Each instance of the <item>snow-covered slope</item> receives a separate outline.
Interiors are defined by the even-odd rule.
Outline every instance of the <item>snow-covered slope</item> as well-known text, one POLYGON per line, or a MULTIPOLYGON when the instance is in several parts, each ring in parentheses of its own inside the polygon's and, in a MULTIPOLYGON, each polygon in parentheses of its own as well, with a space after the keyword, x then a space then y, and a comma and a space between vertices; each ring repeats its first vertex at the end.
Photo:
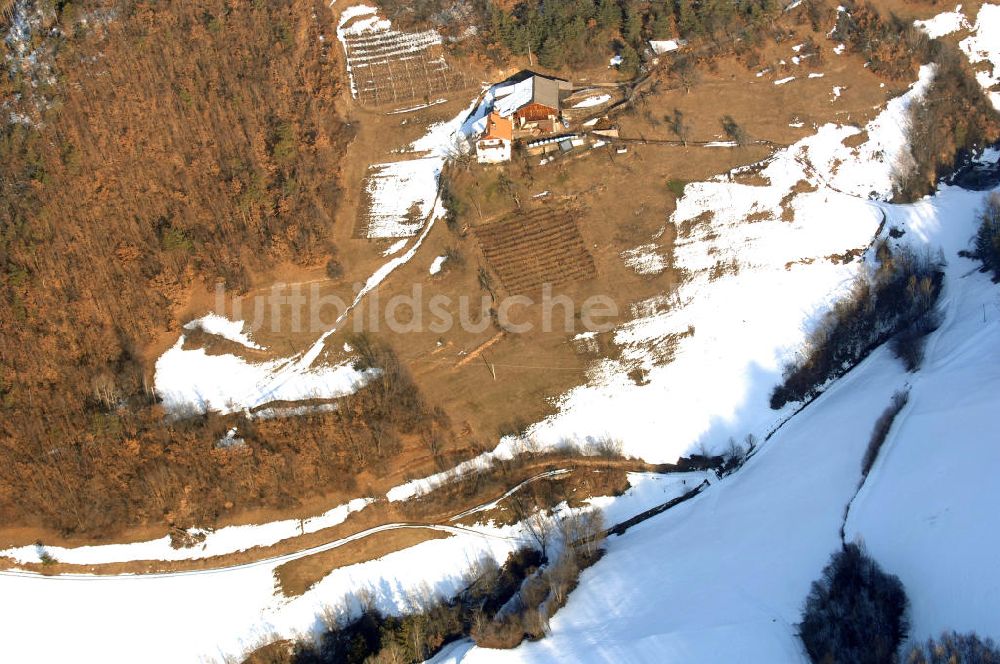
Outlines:
MULTIPOLYGON (((299 597, 287 598, 276 591, 274 571, 280 564, 354 540, 353 536, 276 558, 219 569, 196 570, 182 573, 105 576, 78 574, 48 576, 16 571, 0 571, 0 662, 38 662, 166 663, 239 661, 239 656, 265 639, 293 638, 311 630, 326 610, 367 595, 383 611, 399 614, 430 598, 451 596, 464 587, 466 575, 484 556, 502 562, 513 549, 531 545, 532 539, 522 527, 472 527, 443 526, 452 536, 429 541, 375 560, 337 569, 299 597), (55 624, 60 638, 46 638, 55 624)), ((633 487, 620 497, 596 501, 614 523, 624 520, 680 495, 706 479, 706 473, 688 473, 667 477, 637 472, 630 477, 633 487)), ((209 538, 208 545, 217 554, 237 543, 257 542, 266 535, 282 536, 288 533, 236 528, 209 538)), ((102 547, 50 552, 76 562, 107 561, 118 552, 135 554, 128 544, 117 550, 102 547)), ((151 541, 141 555, 157 557, 163 549, 151 541)), ((325 524, 305 523, 306 531, 335 523, 333 514, 325 524)))
POLYGON ((973 269, 968 260, 953 258, 958 249, 967 247, 965 234, 948 232, 952 225, 960 223, 981 197, 976 194, 953 191, 896 212, 913 228, 924 228, 931 236, 946 234, 945 251, 952 263, 945 302, 947 317, 942 329, 932 338, 923 369, 913 377, 909 403, 899 415, 873 472, 854 502, 847 522, 846 537, 863 539, 873 555, 904 582, 911 596, 913 632, 917 638, 952 628, 1000 637, 1000 582, 997 534, 1000 529, 1000 489, 997 479, 1000 468, 1000 434, 997 427, 1000 394, 1000 287, 973 269))
POLYGON ((909 375, 883 346, 778 431, 740 471, 690 501, 610 542, 608 555, 583 575, 567 606, 553 619, 551 636, 508 653, 475 648, 468 644, 453 648, 438 661, 716 662, 721 661, 772 662, 806 661, 794 631, 808 587, 840 543, 839 529, 861 479, 860 463, 874 423, 896 390, 910 386, 910 401, 900 415, 882 454, 853 504, 847 524, 847 538, 863 540, 885 569, 901 576, 913 605, 913 639, 920 640, 952 628, 1000 638, 1000 579, 996 551, 1000 497, 1000 445, 995 426, 1000 390, 1000 288, 956 252, 968 244, 983 194, 949 188, 913 206, 886 206, 892 224, 908 230, 902 241, 918 247, 943 248, 949 261, 943 297, 944 325, 929 339, 924 369, 909 375))

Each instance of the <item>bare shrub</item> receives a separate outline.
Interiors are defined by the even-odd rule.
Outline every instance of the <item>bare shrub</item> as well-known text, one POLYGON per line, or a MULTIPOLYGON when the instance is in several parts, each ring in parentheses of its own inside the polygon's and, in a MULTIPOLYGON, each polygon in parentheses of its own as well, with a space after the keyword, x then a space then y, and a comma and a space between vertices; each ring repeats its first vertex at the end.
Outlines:
POLYGON ((991 639, 978 637, 975 633, 959 634, 953 631, 944 633, 937 639, 930 639, 924 644, 913 646, 906 658, 906 664, 1000 664, 1000 649, 991 639))
POLYGON ((675 80, 678 86, 683 88, 687 94, 700 82, 701 76, 694 57, 686 54, 681 54, 676 57, 670 66, 669 71, 670 76, 675 80))
POLYGON ((561 540, 574 548, 576 554, 584 560, 583 567, 588 567, 598 557, 605 535, 605 525, 601 511, 590 509, 573 509, 559 519, 558 524, 561 540))
POLYGON ((980 222, 974 245, 974 256, 983 262, 984 268, 993 272, 994 280, 1000 280, 1000 194, 993 192, 987 196, 982 209, 979 214, 980 222))
POLYGON ((723 131, 730 140, 741 146, 746 145, 751 141, 750 137, 746 130, 734 120, 732 116, 726 115, 721 120, 723 131))
POLYGON ((332 280, 338 280, 344 275, 344 268, 338 259, 334 258, 330 258, 326 264, 325 271, 328 278, 332 280))
POLYGON ((896 357, 902 361, 906 369, 911 372, 918 370, 922 364, 927 337, 932 332, 940 326, 941 320, 940 312, 934 308, 922 313, 908 326, 895 335, 891 340, 890 347, 896 357))
POLYGON ((899 391, 894 394, 890 404, 876 421, 862 462, 862 476, 867 477, 891 428, 896 417, 908 401, 909 391, 899 391))
MULTIPOLYGON (((757 445, 757 438, 752 434, 747 434, 741 442, 732 437, 729 438, 726 449, 722 452, 720 465, 715 470, 717 477, 723 477, 732 473, 739 469, 746 461, 757 445)), ((703 452, 707 455, 707 449, 703 452)))
POLYGON ((525 639, 524 626, 520 620, 504 618, 493 620, 483 618, 474 625, 470 635, 474 642, 481 647, 495 649, 511 649, 517 647, 525 639))
MULTIPOLYGON (((675 108, 672 115, 665 116, 664 119, 668 124, 670 129, 685 146, 686 146, 691 134, 691 127, 690 123, 680 109, 675 108)), ((680 187, 680 192, 674 191, 673 186, 671 189, 679 199, 683 194, 683 183, 680 187)), ((677 182, 675 179, 670 182, 677 182)))
POLYGON ((291 641, 277 638, 274 634, 270 636, 262 638, 257 645, 249 647, 244 655, 239 658, 228 658, 224 659, 225 664, 293 664, 294 645, 291 641))
POLYGON ((571 592, 577 586, 580 572, 600 558, 601 544, 605 533, 600 513, 593 510, 571 510, 566 514, 549 523, 554 523, 560 544, 557 555, 524 581, 517 595, 492 622, 481 621, 471 635, 478 645, 493 648, 514 648, 525 639, 540 639, 547 632, 549 620, 564 606, 571 592))
POLYGON ((624 457, 623 452, 624 447, 621 440, 606 436, 597 439, 592 444, 592 449, 597 456, 610 459, 620 459, 624 457))
MULTIPOLYGON (((941 289, 942 274, 939 265, 928 256, 918 257, 906 248, 893 252, 886 242, 878 248, 879 267, 873 278, 859 277, 849 294, 837 302, 810 334, 800 360, 786 367, 782 382, 771 394, 771 407, 777 409, 789 402, 806 400, 817 396, 826 381, 840 376, 863 359, 872 350, 898 333, 911 329, 913 335, 930 329, 935 319, 934 309, 941 289)), ((912 356, 912 347, 905 350, 908 358, 912 356)))
POLYGON ((518 493, 511 497, 509 502, 518 520, 524 528, 528 536, 540 552, 543 558, 547 558, 548 548, 555 536, 555 523, 543 510, 536 507, 537 503, 528 499, 524 494, 518 493))

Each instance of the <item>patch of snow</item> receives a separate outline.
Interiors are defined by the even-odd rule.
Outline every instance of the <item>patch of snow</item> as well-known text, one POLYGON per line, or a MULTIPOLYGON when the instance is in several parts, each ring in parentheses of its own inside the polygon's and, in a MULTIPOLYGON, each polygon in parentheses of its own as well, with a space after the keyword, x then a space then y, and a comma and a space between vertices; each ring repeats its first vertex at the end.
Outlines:
POLYGON ((343 26, 353 19, 361 16, 365 16, 377 14, 378 10, 377 7, 362 4, 358 4, 349 7, 343 10, 340 15, 339 26, 343 26))
POLYGON ((298 554, 221 570, 203 570, 171 575, 154 574, 111 577, 68 575, 49 577, 20 572, 0 572, 0 586, 5 600, 0 606, 6 637, 0 641, 0 661, 23 662, 38 658, 38 648, 44 647, 44 661, 100 661, 106 664, 125 664, 139 660, 148 664, 236 660, 263 638, 278 634, 291 639, 312 627, 325 608, 347 602, 347 609, 355 614, 359 611, 358 598, 365 595, 382 611, 394 616, 410 610, 415 602, 454 595, 465 586, 465 573, 480 560, 488 557, 500 563, 528 537, 516 528, 475 531, 437 526, 451 535, 364 563, 338 568, 300 596, 288 598, 276 592, 274 573, 279 564, 302 556, 298 554), (37 634, 34 620, 43 613, 65 621, 65 638, 49 639, 41 647, 37 638, 9 638, 10 633, 37 634), (163 638, 166 625, 184 638, 163 638), (94 639, 95 634, 106 634, 113 624, 114 639, 94 639))
POLYGON ((833 48, 833 52, 837 55, 841 55, 845 52, 846 48, 845 44, 842 44, 842 43, 837 45, 837 46, 833 48))
POLYGON ((965 16, 962 12, 962 5, 957 5, 955 10, 951 12, 944 12, 926 20, 918 20, 914 21, 914 25, 922 30, 932 39, 936 39, 961 30, 969 29, 970 26, 965 16))
POLYGON ((611 100, 611 94, 601 94, 593 97, 589 97, 573 105, 572 108, 588 108, 602 105, 611 100))
POLYGON ((774 85, 783 85, 792 81, 797 77, 794 76, 790 76, 785 78, 779 79, 774 81, 774 85))
POLYGON ((238 429, 234 427, 227 431, 227 434, 222 438, 217 441, 217 447, 226 449, 240 447, 245 447, 245 439, 238 437, 238 429))
POLYGON ((245 325, 244 321, 232 321, 218 314, 211 313, 201 318, 193 320, 184 325, 184 329, 191 331, 198 329, 208 334, 212 334, 236 343, 248 348, 258 350, 264 349, 253 341, 249 335, 243 331, 245 325))
MULTIPOLYGON (((19 563, 40 563, 43 551, 61 562, 78 565, 92 565, 136 561, 177 561, 201 559, 235 553, 257 547, 267 547, 282 541, 336 526, 344 522, 350 514, 363 510, 373 500, 366 498, 353 500, 314 517, 278 521, 257 525, 228 526, 217 530, 189 529, 189 535, 204 535, 204 540, 191 548, 172 548, 170 537, 136 543, 98 545, 69 548, 32 545, 0 551, 0 556, 10 557, 19 563)), ((235 436, 235 430, 230 432, 230 437, 235 436)))
POLYGON ((394 255, 403 249, 406 245, 409 240, 406 237, 395 242, 382 253, 383 257, 394 255))
POLYGON ((435 258, 431 264, 429 268, 429 274, 434 275, 439 274, 441 270, 444 263, 447 259, 447 256, 442 255, 435 258))
POLYGON ((297 401, 315 399, 333 399, 352 394, 365 384, 377 373, 373 370, 359 372, 348 363, 284 372, 290 368, 290 359, 280 359, 255 363, 231 354, 211 355, 201 348, 184 349, 184 335, 158 359, 155 366, 154 389, 163 402, 164 409, 171 415, 186 416, 208 412, 230 413, 253 408, 272 401, 297 401), (273 381, 282 374, 284 378, 280 385, 274 385, 273 381))
POLYGON ((988 63, 989 71, 976 71, 976 77, 978 82, 988 93, 995 108, 1000 109, 1000 93, 994 90, 1000 83, 1000 5, 992 4, 983 4, 980 9, 973 30, 973 34, 961 41, 959 45, 972 64, 988 63))
POLYGON ((809 73, 808 78, 812 79, 819 78, 823 78, 825 74, 823 73, 822 73, 813 72, 809 73))
POLYGON ((666 262, 663 257, 659 252, 656 243, 649 243, 622 252, 621 257, 626 265, 639 274, 644 275, 654 275, 662 273, 667 267, 666 262))
POLYGON ((366 18, 354 21, 349 26, 339 29, 343 35, 354 36, 359 36, 371 33, 378 33, 388 31, 391 26, 391 22, 385 19, 381 19, 376 16, 371 16, 366 18))
POLYGON ((440 98, 430 102, 410 107, 390 111, 386 114, 391 115, 404 114, 426 109, 439 104, 446 103, 448 99, 440 98))
POLYGON ((403 161, 370 165, 366 190, 371 202, 368 217, 367 238, 405 238, 414 236, 420 231, 432 209, 437 195, 437 183, 445 161, 443 157, 434 156, 403 161))

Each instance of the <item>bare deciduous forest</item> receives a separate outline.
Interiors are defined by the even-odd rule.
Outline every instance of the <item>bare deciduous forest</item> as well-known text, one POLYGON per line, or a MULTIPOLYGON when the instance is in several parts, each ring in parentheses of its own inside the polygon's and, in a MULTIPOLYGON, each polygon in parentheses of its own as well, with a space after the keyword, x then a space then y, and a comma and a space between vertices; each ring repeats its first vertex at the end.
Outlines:
MULTIPOLYGON (((180 2, 91 0, 39 3, 42 18, 31 36, 35 67, 18 67, 14 45, 0 41, 0 56, 10 73, 0 77, 0 99, 9 100, 0 137, 0 519, 99 535, 132 523, 213 516, 224 504, 243 501, 273 504, 290 501, 289 491, 309 492, 329 474, 307 450, 317 436, 300 436, 285 423, 266 423, 268 445, 233 451, 213 450, 216 424, 207 418, 175 425, 165 422, 149 388, 153 379, 137 356, 142 342, 178 326, 178 308, 187 293, 223 282, 232 291, 246 289, 254 273, 282 261, 316 264, 330 255, 329 234, 338 201, 337 168, 352 133, 333 105, 343 83, 336 45, 323 2, 308 0, 187 0, 180 2), (274 482, 287 473, 297 481, 279 491, 274 482), (281 455, 289 439, 299 447, 281 455)), ((6 33, 15 17, 12 3, 0 17, 0 31, 6 33)))

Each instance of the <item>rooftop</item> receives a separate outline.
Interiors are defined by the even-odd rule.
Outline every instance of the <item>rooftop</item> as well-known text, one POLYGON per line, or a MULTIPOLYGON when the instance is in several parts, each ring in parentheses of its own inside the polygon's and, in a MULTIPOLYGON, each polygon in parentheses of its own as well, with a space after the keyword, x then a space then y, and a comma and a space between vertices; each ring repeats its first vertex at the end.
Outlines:
POLYGON ((502 117, 509 117, 527 104, 536 103, 551 108, 560 109, 561 91, 571 89, 568 81, 533 74, 522 80, 497 87, 494 92, 494 111, 502 117))
POLYGON ((486 129, 481 137, 482 140, 497 139, 502 139, 508 141, 513 141, 513 128, 511 120, 502 116, 495 111, 490 113, 487 119, 486 129))

